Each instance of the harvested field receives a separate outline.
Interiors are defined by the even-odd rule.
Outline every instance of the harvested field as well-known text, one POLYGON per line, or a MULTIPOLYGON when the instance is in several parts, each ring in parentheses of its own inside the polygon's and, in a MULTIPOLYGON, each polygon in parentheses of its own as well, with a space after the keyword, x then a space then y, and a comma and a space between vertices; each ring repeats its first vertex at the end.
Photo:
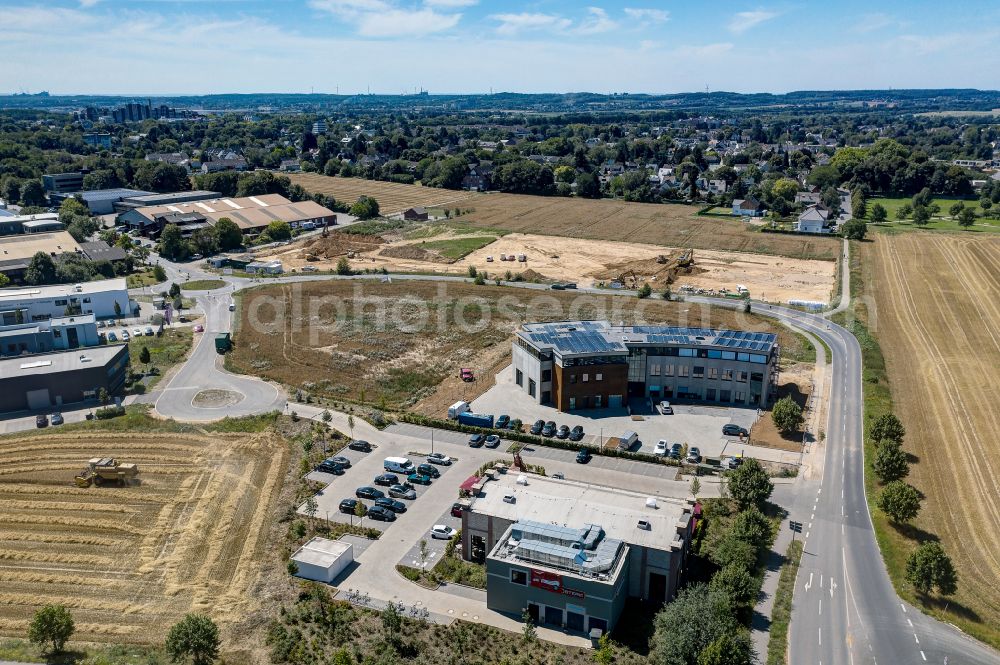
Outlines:
POLYGON ((916 458, 908 481, 926 495, 913 534, 884 526, 882 530, 892 548, 887 556, 903 560, 916 543, 909 536, 926 532, 937 535, 959 571, 959 590, 949 605, 932 603, 933 610, 978 637, 1000 647, 1000 446, 995 435, 1000 429, 996 386, 1000 355, 1000 238, 931 234, 876 235, 874 246, 866 247, 866 263, 871 273, 869 287, 877 305, 877 319, 869 322, 877 336, 886 359, 895 410, 907 429, 904 448, 916 458))
POLYGON ((249 592, 258 578, 274 504, 285 475, 288 444, 272 433, 241 435, 70 431, 60 434, 7 437, 0 449, 0 634, 23 636, 34 610, 47 603, 60 603, 72 609, 77 629, 74 639, 99 642, 160 643, 170 625, 189 611, 207 613, 223 624, 236 621, 259 604, 249 592), (140 465, 140 486, 76 488, 73 478, 93 456, 111 456, 140 465))
POLYGON ((292 173, 287 175, 292 183, 299 184, 311 193, 320 193, 331 196, 350 205, 363 195, 371 196, 379 202, 381 215, 393 215, 415 206, 431 207, 442 206, 464 201, 476 195, 468 192, 353 178, 333 177, 312 173, 292 173))
POLYGON ((454 401, 457 391, 479 391, 509 352, 513 331, 523 321, 587 318, 774 331, 778 333, 785 356, 801 355, 804 341, 783 327, 775 328, 757 317, 726 309, 675 302, 560 292, 535 292, 507 287, 481 286, 465 283, 344 281, 333 280, 258 287, 243 295, 240 324, 230 362, 241 370, 336 399, 364 401, 387 408, 404 408, 418 403, 436 412, 441 399, 454 401), (460 367, 473 367, 479 379, 466 390, 453 381, 460 367))

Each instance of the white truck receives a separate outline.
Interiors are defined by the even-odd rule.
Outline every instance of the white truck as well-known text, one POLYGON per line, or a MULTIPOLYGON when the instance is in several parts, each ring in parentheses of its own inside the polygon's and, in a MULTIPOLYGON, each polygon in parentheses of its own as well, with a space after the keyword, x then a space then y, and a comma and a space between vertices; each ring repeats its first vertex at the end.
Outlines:
POLYGON ((459 414, 471 411, 471 407, 469 403, 465 401, 459 401, 448 408, 448 419, 454 420, 458 419, 459 414))
POLYGON ((633 431, 626 431, 619 438, 618 449, 622 451, 629 451, 638 441, 638 435, 633 431))

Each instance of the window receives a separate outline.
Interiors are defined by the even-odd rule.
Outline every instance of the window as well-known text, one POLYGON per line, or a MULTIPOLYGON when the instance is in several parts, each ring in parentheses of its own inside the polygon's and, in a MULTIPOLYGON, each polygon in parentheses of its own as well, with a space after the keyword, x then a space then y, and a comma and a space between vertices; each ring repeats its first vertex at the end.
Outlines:
POLYGON ((62 337, 62 332, 59 328, 54 328, 52 329, 53 337, 57 339, 61 339, 62 337))
POLYGON ((710 388, 706 390, 706 401, 716 401, 716 389, 710 388))
POLYGON ((764 364, 767 362, 767 357, 763 355, 751 354, 750 357, 750 362, 764 364))
POLYGON ((534 397, 536 394, 536 383, 534 379, 529 378, 528 383, 528 391, 530 396, 534 397))
POLYGON ((731 390, 720 390, 719 395, 719 401, 724 402, 731 402, 731 390))
POLYGON ((57 300, 54 302, 55 306, 60 306, 65 307, 68 303, 68 301, 64 299, 60 299, 62 300, 57 300))
POLYGON ((674 364, 665 364, 663 374, 665 376, 674 376, 674 364))
POLYGON ((589 374, 585 373, 583 374, 582 375, 582 382, 584 382, 585 383, 589 381, 589 374))
POLYGON ((696 350, 688 348, 680 348, 679 351, 679 356, 684 357, 696 357, 696 350))
POLYGON ((571 374, 570 377, 570 384, 576 384, 577 382, 577 377, 575 374, 571 374))
POLYGON ((689 377, 690 368, 685 365, 680 365, 678 368, 678 377, 689 377))
POLYGON ((657 376, 657 377, 661 375, 661 365, 657 364, 651 364, 650 367, 650 375, 653 376, 657 376))
POLYGON ((742 391, 735 391, 734 396, 734 401, 738 403, 743 403, 745 400, 745 393, 742 391))
POLYGON ((518 386, 523 386, 523 372, 519 369, 515 369, 515 381, 518 386))
POLYGON ((541 374, 541 382, 550 382, 552 373, 551 369, 544 369, 541 374))
POLYGON ((603 375, 602 373, 599 373, 595 374, 595 381, 603 381, 603 375))
POLYGON ((722 359, 731 360, 736 360, 736 353, 732 351, 722 351, 721 354, 722 359))
POLYGON ((91 303, 91 298, 89 297, 84 297, 82 301, 83 303, 87 304, 91 303))
POLYGON ((738 353, 737 354, 737 359, 738 361, 742 361, 744 362, 749 361, 749 353, 746 353, 740 352, 738 353))
POLYGON ((527 586, 528 580, 527 572, 523 570, 511 569, 510 572, 510 577, 511 583, 527 586))
POLYGON ((692 378, 704 378, 705 370, 704 366, 694 366, 693 371, 692 378))
POLYGON ((747 380, 747 372, 745 371, 738 371, 737 376, 737 381, 740 382, 746 382, 747 380))
POLYGON ((722 380, 729 381, 733 381, 733 370, 729 368, 724 368, 722 372, 722 380))
POLYGON ((601 408, 602 406, 602 397, 599 393, 598 395, 594 396, 594 407, 597 408, 601 408))
POLYGON ((708 368, 708 378, 711 379, 718 379, 718 368, 710 367, 712 368, 708 368))
POLYGON ((576 408, 576 398, 574 397, 570 397, 569 400, 569 404, 568 406, 569 410, 575 410, 576 408))
POLYGON ((708 350, 707 357, 713 359, 721 359, 723 353, 719 350, 708 350))

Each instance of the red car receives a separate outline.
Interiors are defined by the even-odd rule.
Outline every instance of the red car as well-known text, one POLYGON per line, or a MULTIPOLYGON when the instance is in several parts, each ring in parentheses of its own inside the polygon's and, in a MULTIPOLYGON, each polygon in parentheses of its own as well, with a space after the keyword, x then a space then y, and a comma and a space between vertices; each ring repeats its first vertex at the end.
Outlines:
POLYGON ((461 518, 463 511, 463 505, 460 503, 454 503, 452 507, 450 512, 451 516, 461 518))
POLYGON ((460 371, 460 376, 463 381, 468 382, 474 381, 475 379, 474 375, 472 370, 468 368, 462 368, 460 371))

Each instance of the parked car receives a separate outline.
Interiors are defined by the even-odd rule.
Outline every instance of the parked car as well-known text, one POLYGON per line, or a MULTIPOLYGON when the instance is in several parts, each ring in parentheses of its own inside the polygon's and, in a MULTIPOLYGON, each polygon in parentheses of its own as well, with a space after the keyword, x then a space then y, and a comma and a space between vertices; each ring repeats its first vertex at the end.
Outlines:
POLYGON ((666 440, 660 439, 655 445, 653 454, 657 456, 666 456, 668 452, 668 444, 666 440))
POLYGON ((407 481, 412 484, 429 485, 431 484, 431 479, 429 476, 419 473, 414 472, 407 477, 407 481))
POLYGON ((701 462, 700 448, 692 446, 689 450, 686 460, 687 462, 696 464, 701 462))
POLYGON ((457 502, 452 505, 450 512, 450 515, 453 517, 461 518, 464 510, 463 504, 457 502))
POLYGON ((383 492, 371 486, 364 486, 356 489, 355 493, 358 498, 374 500, 385 496, 383 492))
POLYGON ((591 460, 592 456, 591 452, 587 448, 583 448, 577 453, 576 460, 577 463, 586 464, 591 460))
POLYGON ((385 508, 395 513, 404 513, 407 509, 406 505, 400 501, 386 497, 375 500, 375 505, 379 507, 385 508))
POLYGON ((477 448, 482 446, 485 440, 485 435, 481 434, 472 434, 469 439, 468 444, 471 447, 475 447, 477 448))
POLYGON ((582 440, 584 433, 583 427, 580 425, 578 425, 573 427, 569 434, 569 440, 574 442, 582 440))
POLYGON ((375 485, 389 487, 399 483, 399 478, 394 474, 386 473, 375 477, 373 481, 375 485))
POLYGON ((556 423, 553 421, 549 421, 545 423, 545 424, 541 432, 542 436, 551 437, 555 434, 556 430, 556 423))
POLYGON ((336 475, 342 475, 345 470, 343 466, 325 459, 323 462, 316 466, 315 470, 336 475))
POLYGON ((317 272, 318 268, 314 266, 303 266, 301 269, 302 272, 317 272))
MULTIPOLYGON (((356 499, 346 498, 340 502, 339 507, 340 512, 348 514, 355 514, 356 507, 360 502, 356 499)), ((363 506, 365 504, 360 504, 363 506)))
POLYGON ((387 508, 379 505, 375 505, 367 511, 367 518, 378 521, 392 522, 396 520, 396 514, 387 508))
POLYGON ((494 425, 496 429, 506 429, 510 421, 510 416, 506 414, 501 414, 496 420, 494 425))
POLYGON ((450 539, 455 535, 456 531, 455 529, 449 526, 441 524, 437 524, 432 527, 431 532, 431 537, 434 539, 450 539))
POLYGON ((107 341, 112 342, 117 342, 118 338, 115 332, 113 331, 109 331, 106 335, 107 341))
POLYGON ((731 456, 722 460, 720 465, 724 468, 732 470, 737 468, 742 465, 743 461, 743 457, 735 457, 731 456))
POLYGON ((672 415, 673 411, 672 407, 668 401, 661 401, 659 404, 659 409, 661 414, 666 415, 672 415))
POLYGON ((416 498, 415 490, 408 484, 399 484, 391 486, 388 490, 389 497, 412 500, 416 498))
POLYGON ((419 464, 416 468, 417 473, 429 476, 430 478, 435 479, 440 477, 441 473, 437 468, 429 464, 423 463, 425 464, 419 464))
POLYGON ((500 436, 496 435, 491 434, 491 435, 486 436, 484 443, 486 447, 493 448, 497 448, 500 444, 500 436))
POLYGON ((132 336, 138 338, 143 336, 143 331, 141 327, 136 327, 132 329, 132 336))
POLYGON ((543 430, 546 423, 542 420, 536 420, 530 429, 530 433, 534 435, 539 435, 543 430))
POLYGON ((452 463, 452 458, 442 453, 431 453, 426 458, 428 462, 432 464, 436 464, 444 466, 450 466, 452 463))
POLYGON ((123 328, 120 332, 121 339, 126 342, 129 341, 130 337, 128 330, 124 329, 123 328))
POLYGON ((348 445, 349 449, 353 450, 367 453, 372 451, 372 447, 370 443, 366 441, 362 440, 352 440, 348 445))
POLYGON ((47 415, 41 414, 36 416, 36 428, 43 428, 49 426, 49 421, 47 415))
POLYGON ((576 283, 564 283, 563 285, 564 289, 570 290, 574 290, 578 288, 576 283))
POLYGON ((196 333, 200 333, 204 332, 204 328, 201 324, 197 324, 193 327, 193 331, 196 333))
POLYGON ((341 456, 334 456, 326 459, 326 461, 338 464, 346 469, 351 467, 352 465, 349 459, 345 457, 341 456))
POLYGON ((554 436, 559 439, 565 439, 569 437, 570 429, 566 424, 559 426, 559 427, 554 436))
POLYGON ((460 368, 460 378, 465 382, 471 382, 475 380, 474 372, 469 368, 460 368))
POLYGON ((734 436, 748 436, 748 432, 746 429, 735 424, 729 424, 723 425, 722 431, 723 435, 734 436))
POLYGON ((63 415, 59 412, 54 412, 50 417, 50 423, 54 426, 56 426, 64 424, 64 419, 63 415))
POLYGON ((235 303, 229 303, 228 308, 229 311, 235 311, 235 303))
POLYGON ((682 446, 680 443, 675 443, 670 446, 670 451, 668 454, 669 458, 678 460, 681 458, 682 446))

